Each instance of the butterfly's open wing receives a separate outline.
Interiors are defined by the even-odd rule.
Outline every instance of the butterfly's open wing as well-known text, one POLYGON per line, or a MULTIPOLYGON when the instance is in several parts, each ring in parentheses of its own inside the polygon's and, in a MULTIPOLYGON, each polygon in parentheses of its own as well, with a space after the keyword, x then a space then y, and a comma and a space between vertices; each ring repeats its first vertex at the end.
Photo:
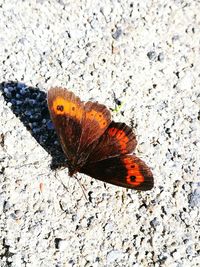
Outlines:
POLYGON ((99 139, 97 145, 91 149, 91 152, 86 162, 90 162, 102 160, 107 158, 114 157, 125 154, 129 154, 133 152, 137 144, 136 137, 131 128, 124 123, 117 123, 112 121, 110 125, 99 139))
POLYGON ((90 101, 85 103, 84 107, 85 113, 82 122, 82 132, 78 151, 81 155, 81 153, 88 155, 90 153, 93 146, 102 134, 103 134, 110 124, 111 120, 111 115, 109 110, 104 105, 100 104, 97 102, 92 102, 90 101), (90 145, 93 144, 92 146, 90 145))
POLYGON ((48 105, 51 117, 57 133, 61 142, 62 147, 64 152, 69 160, 73 159, 73 158, 77 153, 78 148, 82 131, 82 122, 84 115, 84 105, 79 98, 74 95, 73 93, 65 89, 56 87, 57 88, 51 88, 48 92, 48 105))
POLYGON ((134 155, 121 155, 123 156, 114 157, 95 162, 87 163, 87 165, 83 166, 80 171, 81 172, 90 176, 96 179, 119 186, 130 188, 143 191, 150 190, 153 186, 153 176, 151 171, 149 167, 140 159, 134 155))

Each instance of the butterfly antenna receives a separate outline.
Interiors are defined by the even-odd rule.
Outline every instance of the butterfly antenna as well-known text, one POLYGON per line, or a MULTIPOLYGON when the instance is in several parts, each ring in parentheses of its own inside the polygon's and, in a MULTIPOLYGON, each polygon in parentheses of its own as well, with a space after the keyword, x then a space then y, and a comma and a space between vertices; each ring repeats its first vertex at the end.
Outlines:
POLYGON ((87 202, 88 201, 89 201, 86 194, 86 188, 84 186, 81 182, 79 178, 77 177, 79 176, 74 175, 75 179, 78 181, 79 185, 81 188, 84 196, 87 202))
MULTIPOLYGON (((14 165, 16 166, 9 165, 9 168, 13 168, 18 169, 23 167, 35 165, 34 166, 37 164, 41 164, 40 163, 39 161, 34 161, 36 162, 32 162, 19 165, 14 165)), ((37 174, 37 176, 43 176, 48 174, 49 176, 49 171, 46 172, 37 174)))
POLYGON ((22 167, 34 165, 39 164, 41 163, 38 161, 34 161, 36 162, 32 162, 19 165, 12 165, 14 166, 10 165, 9 164, 9 168, 17 168, 17 169, 22 167))

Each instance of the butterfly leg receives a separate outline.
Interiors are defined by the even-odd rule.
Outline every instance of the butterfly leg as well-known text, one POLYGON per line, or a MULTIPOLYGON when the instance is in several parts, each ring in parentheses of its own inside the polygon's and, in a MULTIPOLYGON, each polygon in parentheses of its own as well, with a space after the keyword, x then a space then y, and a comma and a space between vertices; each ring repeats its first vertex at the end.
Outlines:
POLYGON ((81 188, 84 196, 87 202, 88 201, 89 201, 86 195, 86 188, 85 187, 81 182, 77 175, 74 175, 75 179, 78 181, 79 185, 81 188))

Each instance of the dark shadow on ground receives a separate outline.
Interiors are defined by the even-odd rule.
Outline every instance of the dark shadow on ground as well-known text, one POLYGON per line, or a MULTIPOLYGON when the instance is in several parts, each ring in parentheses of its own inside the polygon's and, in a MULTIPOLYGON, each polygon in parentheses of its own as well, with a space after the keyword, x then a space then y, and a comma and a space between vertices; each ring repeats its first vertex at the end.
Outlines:
POLYGON ((12 81, 0 83, 0 90, 6 102, 10 107, 13 112, 21 121, 27 129, 36 140, 52 157, 52 161, 51 168, 56 169, 61 166, 66 166, 66 160, 61 148, 60 144, 52 123, 50 117, 47 105, 47 97, 46 93, 38 88, 31 87, 26 85, 27 84, 12 81))

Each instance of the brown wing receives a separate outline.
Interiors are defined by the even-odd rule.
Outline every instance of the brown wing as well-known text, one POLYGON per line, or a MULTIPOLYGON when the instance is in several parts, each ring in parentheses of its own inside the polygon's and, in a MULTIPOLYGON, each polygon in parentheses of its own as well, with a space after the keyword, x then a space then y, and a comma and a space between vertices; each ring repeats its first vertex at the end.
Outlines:
POLYGON ((119 186, 144 191, 152 189, 153 185, 153 176, 151 171, 149 167, 140 159, 134 155, 124 155, 117 157, 109 158, 101 161, 89 163, 81 168, 80 172, 88 175, 96 179, 119 186))
POLYGON ((137 144, 136 137, 131 128, 124 123, 120 123, 112 122, 104 133, 100 138, 98 142, 98 143, 89 156, 87 160, 87 162, 92 162, 102 160, 107 158, 114 157, 125 154, 129 154, 133 152, 137 144))
POLYGON ((96 143, 95 142, 105 131, 109 125, 111 121, 111 115, 109 110, 104 105, 97 103, 99 102, 93 102, 95 103, 89 101, 89 102, 85 103, 84 108, 85 113, 82 122, 82 133, 81 135, 79 148, 78 152, 80 153, 84 153, 89 154, 90 150, 88 152, 88 149, 92 143, 96 143))
POLYGON ((77 152, 79 145, 82 129, 82 120, 84 116, 84 106, 80 99, 71 92, 66 89, 57 87, 55 88, 51 88, 48 92, 48 107, 50 112, 51 118, 55 127, 57 133, 61 142, 62 147, 64 152, 69 160, 73 160, 77 152))

